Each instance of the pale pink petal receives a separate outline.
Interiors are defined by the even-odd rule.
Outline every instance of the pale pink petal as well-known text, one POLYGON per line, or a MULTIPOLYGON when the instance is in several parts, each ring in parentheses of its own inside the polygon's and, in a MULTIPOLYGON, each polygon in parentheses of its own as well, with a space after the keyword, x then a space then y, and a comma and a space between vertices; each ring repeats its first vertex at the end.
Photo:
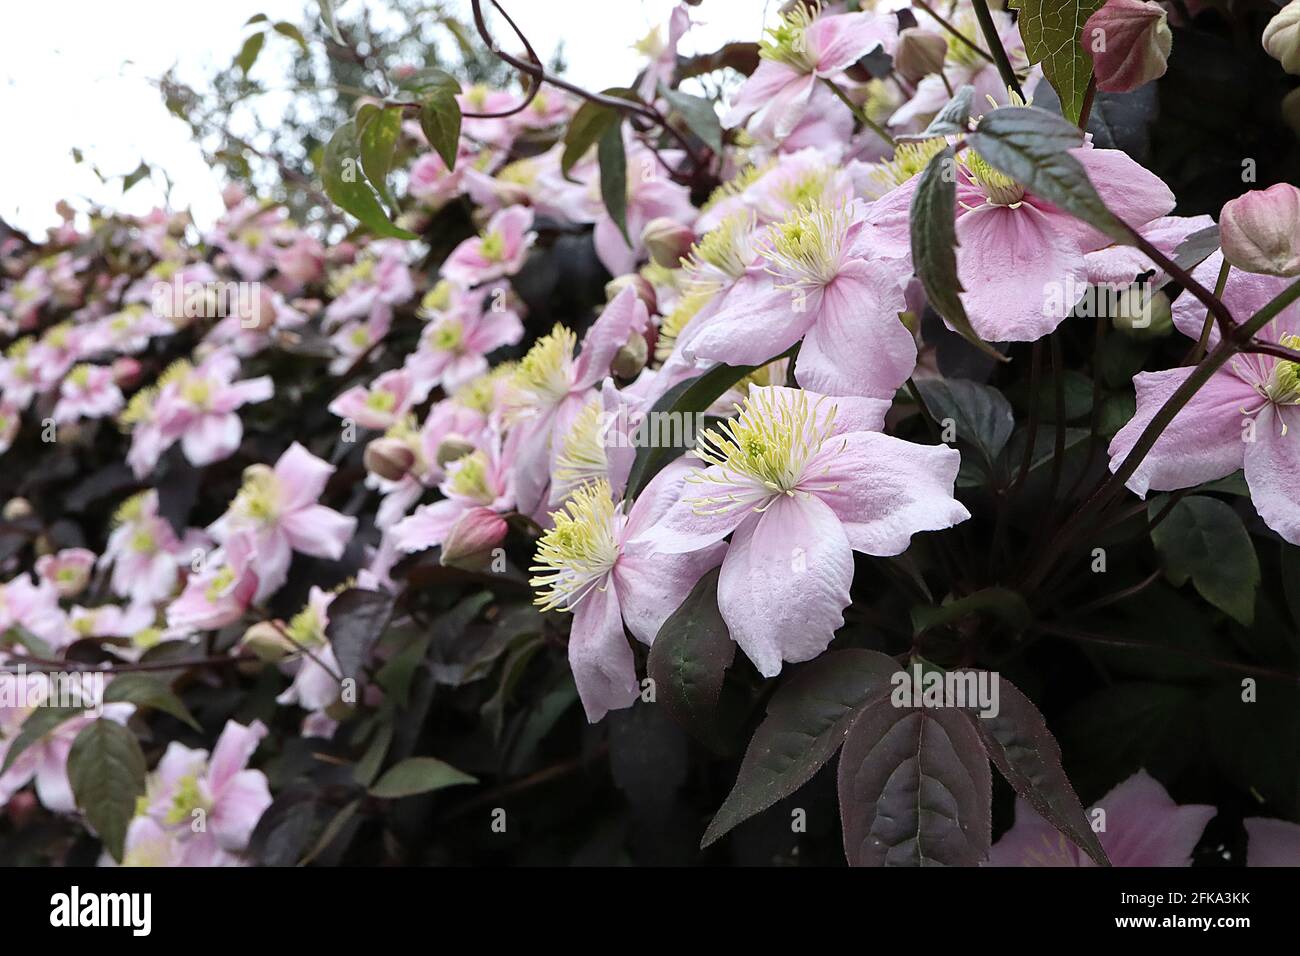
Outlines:
POLYGON ((194 465, 200 467, 228 457, 237 449, 242 439, 242 423, 238 415, 233 413, 212 413, 201 416, 187 428, 182 438, 182 448, 187 459, 194 465))
POLYGON ((633 655, 624 632, 618 597, 614 588, 606 581, 604 588, 592 588, 575 609, 570 633, 568 652, 571 669, 589 722, 599 721, 609 710, 630 707, 638 697, 639 689, 633 655))
POLYGON ((779 674, 783 661, 795 662, 809 660, 824 651, 843 622, 843 610, 849 605, 853 568, 852 550, 839 520, 828 506, 815 497, 779 496, 761 514, 751 515, 735 532, 722 565, 718 590, 718 605, 732 637, 764 676, 779 674))
POLYGON ((1300 496, 1297 492, 1300 475, 1300 406, 1278 406, 1268 405, 1257 416, 1253 441, 1245 444, 1244 461, 1245 475, 1254 505, 1262 520, 1285 540, 1294 545, 1300 545, 1300 496))
POLYGON ((863 12, 819 17, 806 30, 805 39, 809 52, 815 57, 817 73, 824 76, 843 70, 877 48, 882 47, 891 54, 897 37, 897 21, 893 15, 883 16, 863 12))
POLYGON ((796 363, 796 378, 802 386, 829 394, 891 398, 915 370, 917 351, 913 336, 898 317, 906 307, 903 289, 898 281, 897 270, 883 262, 852 262, 825 290, 815 322, 804 339, 796 363))
POLYGON ((1190 857, 1208 822, 1216 813, 1215 807, 1204 805, 1177 805, 1162 786, 1141 769, 1101 798, 1094 807, 1105 811, 1105 827, 1098 836, 1112 864, 1118 867, 1178 867, 1190 865, 1190 857))
POLYGON ((575 363, 573 389, 580 390, 594 386, 609 374, 609 368, 619 349, 625 345, 634 332, 643 332, 648 322, 648 312, 646 306, 631 286, 627 286, 612 299, 584 336, 580 352, 575 363))
POLYGON ((816 319, 821 305, 822 292, 809 293, 802 302, 802 311, 795 311, 793 293, 775 287, 772 278, 760 269, 753 269, 736 283, 722 306, 691 339, 690 350, 694 356, 735 365, 760 365, 778 357, 803 336, 816 319))
POLYGON ((266 776, 259 771, 245 770, 237 773, 226 782, 213 807, 209 820, 212 835, 221 848, 229 852, 238 852, 244 850, 257 823, 272 801, 266 776))
MULTIPOLYGON (((1166 491, 1188 487, 1225 477, 1242 467, 1246 451, 1243 409, 1259 406, 1260 397, 1253 388, 1230 372, 1220 370, 1199 390, 1168 426, 1127 483, 1131 491, 1144 498, 1149 490, 1166 491)), ((1116 435, 1109 448, 1111 470, 1116 472, 1158 411, 1192 372, 1193 368, 1178 368, 1141 374, 1134 377, 1137 402, 1136 415, 1116 435)))
POLYGON ((961 455, 950 447, 914 444, 879 433, 861 432, 832 438, 808 466, 805 473, 813 477, 800 485, 823 501, 842 523, 845 535, 853 549, 877 556, 892 556, 905 551, 914 533, 946 529, 971 517, 966 508, 952 496, 961 455))
POLYGON ((219 792, 228 780, 245 768, 260 742, 267 734, 267 728, 262 722, 255 720, 247 726, 231 721, 226 724, 213 749, 208 771, 208 781, 214 792, 219 792))
POLYGON ((283 507, 293 510, 315 503, 319 499, 335 469, 329 463, 314 455, 299 443, 295 441, 280 457, 274 469, 280 485, 283 507))
POLYGON ((337 560, 342 556, 356 528, 357 519, 321 505, 316 505, 293 512, 282 518, 281 524, 294 550, 312 556, 337 560))

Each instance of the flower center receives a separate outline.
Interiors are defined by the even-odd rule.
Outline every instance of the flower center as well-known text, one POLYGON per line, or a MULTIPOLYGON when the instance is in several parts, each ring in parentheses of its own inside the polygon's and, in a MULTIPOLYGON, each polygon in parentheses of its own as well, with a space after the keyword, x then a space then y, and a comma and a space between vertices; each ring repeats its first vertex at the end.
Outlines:
MULTIPOLYGON (((721 479, 730 483, 741 477, 758 483, 774 494, 794 495, 808 465, 830 436, 836 414, 834 405, 823 415, 820 398, 815 404, 803 390, 792 393, 763 391, 752 395, 738 408, 737 419, 720 423, 717 429, 704 429, 693 454, 708 465, 716 466, 722 470, 721 479)), ((731 496, 706 496, 692 499, 698 511, 725 511, 742 501, 731 496)), ((689 480, 700 482, 711 480, 706 470, 699 470, 689 480)))
POLYGON ((868 198, 877 198, 900 186, 925 169, 933 157, 943 150, 947 144, 945 138, 937 137, 918 142, 907 142, 898 144, 891 159, 876 164, 870 175, 874 195, 868 198))
POLYGON ((812 72, 815 67, 815 58, 808 53, 806 32, 820 11, 820 2, 812 9, 799 2, 783 15, 777 25, 766 30, 766 36, 759 42, 759 53, 762 58, 784 63, 804 72, 812 72))
POLYGON ((688 284, 697 287, 701 291, 714 291, 728 280, 735 280, 743 276, 752 258, 752 251, 749 239, 754 223, 753 214, 749 212, 736 212, 727 216, 715 227, 693 244, 689 256, 682 261, 688 284))
POLYGON ((577 340, 574 332, 557 323, 551 332, 537 341, 521 361, 514 375, 514 385, 524 396, 541 404, 555 403, 568 394, 572 383, 571 370, 572 359, 577 340))
POLYGON ((377 412, 386 413, 392 412, 397 403, 397 397, 391 392, 378 390, 368 393, 365 403, 368 408, 377 412))
POLYGON ((777 288, 791 290, 825 286, 837 276, 841 268, 844 239, 848 224, 844 207, 829 208, 818 205, 792 211, 783 222, 770 226, 760 251, 769 262, 767 271, 778 279, 777 288))
POLYGON ((295 644, 311 647, 324 641, 324 631, 319 616, 314 608, 309 605, 291 618, 286 628, 287 633, 295 644))
MULTIPOLYGON (((1274 367, 1267 382, 1260 389, 1267 398, 1275 404, 1286 405, 1300 405, 1300 363, 1287 360, 1279 360, 1274 367)), ((1281 337, 1278 344, 1291 349, 1300 349, 1300 335, 1289 334, 1281 337)))
POLYGON ((449 317, 432 328, 430 335, 430 341, 434 348, 440 351, 452 352, 459 350, 463 340, 463 326, 457 319, 449 317))
POLYGON ((235 512, 256 524, 270 524, 276 516, 280 495, 279 483, 273 471, 265 465, 251 465, 245 472, 243 484, 233 504, 235 512))
POLYGON ((226 591, 234 584, 236 575, 234 569, 227 564, 217 572, 209 583, 205 591, 205 596, 208 602, 214 604, 223 597, 226 591))
POLYGON ((178 825, 190 820, 194 811, 202 809, 206 812, 210 807, 200 787, 197 775, 192 774, 184 776, 178 781, 177 788, 165 817, 165 822, 171 825, 178 825))
POLYGON ((544 610, 559 608, 571 611, 594 587, 598 587, 619 558, 618 535, 620 522, 609 484, 602 479, 575 491, 562 510, 551 514, 555 526, 544 533, 539 540, 532 571, 538 573, 529 584, 539 591, 534 603, 544 610))
POLYGON ((594 399, 583 406, 564 439, 554 470, 554 476, 558 483, 566 487, 583 486, 602 479, 607 473, 608 462, 602 427, 602 404, 599 399, 594 399))
POLYGON ((496 496, 488 485, 488 460, 486 454, 479 450, 456 460, 454 469, 450 469, 448 486, 451 492, 459 496, 486 503, 491 502, 496 496))
POLYGON ((490 262, 499 262, 504 259, 505 241, 504 236, 499 232, 494 230, 483 234, 480 245, 480 251, 483 257, 490 262))
POLYGON ((968 149, 961 155, 961 160, 969 176, 991 204, 1014 207, 1022 201, 1025 192, 1024 187, 1010 177, 996 169, 974 150, 968 149))

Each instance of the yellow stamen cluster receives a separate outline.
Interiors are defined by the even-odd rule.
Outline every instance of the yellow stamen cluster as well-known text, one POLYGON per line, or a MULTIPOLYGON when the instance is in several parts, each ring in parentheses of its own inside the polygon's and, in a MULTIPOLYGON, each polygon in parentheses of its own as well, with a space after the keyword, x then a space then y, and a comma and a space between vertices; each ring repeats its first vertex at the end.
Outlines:
POLYGON ((812 9, 799 2, 783 15, 777 25, 766 30, 764 38, 759 41, 759 57, 783 63, 803 72, 811 72, 816 63, 808 52, 806 31, 820 12, 820 2, 812 9))
POLYGON ((759 249, 770 262, 767 271, 778 279, 777 287, 791 290, 825 285, 835 278, 842 264, 843 242, 848 225, 848 214, 844 206, 829 207, 821 205, 793 210, 782 222, 771 225, 759 249))
POLYGON ((485 453, 480 450, 457 459, 454 468, 449 470, 448 487, 452 493, 486 504, 492 501, 495 495, 488 485, 488 474, 489 462, 485 453))
POLYGON ((992 205, 1015 206, 1020 203, 1024 195, 1024 187, 1010 177, 996 169, 973 149, 967 149, 961 155, 960 160, 970 176, 992 205))
POLYGON ((555 526, 540 537, 531 572, 538 572, 529 582, 539 592, 534 602, 543 610, 559 608, 571 611, 594 587, 598 587, 619 558, 617 510, 608 482, 600 480, 577 490, 561 510, 550 514, 555 526))
POLYGON ((603 406, 598 398, 588 402, 576 416, 570 429, 564 438, 554 471, 554 477, 559 484, 566 488, 582 486, 603 478, 607 475, 608 462, 604 441, 602 410, 603 406))
POLYGON ((281 495, 279 480, 271 468, 263 464, 254 464, 245 469, 243 483, 231 506, 235 513, 257 524, 268 524, 273 522, 277 514, 281 495))
POLYGON ((748 211, 737 211, 727 216, 715 227, 693 244, 689 256, 681 261, 687 277, 687 285, 699 292, 713 292, 725 276, 735 280, 743 275, 751 260, 749 235, 754 226, 754 215, 748 211))
POLYGON ((875 165, 870 175, 869 198, 877 198, 900 186, 925 169, 934 156, 941 152, 947 145, 946 140, 940 137, 916 142, 898 143, 892 158, 875 165))
POLYGON ((741 194, 761 178, 775 166, 776 161, 772 160, 761 165, 750 164, 741 169, 732 179, 714 189, 702 208, 705 213, 726 199, 732 198, 741 194))
POLYGON ((682 296, 672 311, 662 319, 655 345, 655 359, 660 363, 665 362, 671 354, 679 337, 710 297, 707 293, 692 291, 682 296))
MULTIPOLYGON (((719 467, 721 474, 716 480, 756 482, 774 495, 794 495, 809 463, 831 435, 837 410, 835 406, 824 407, 825 397, 813 402, 805 391, 790 393, 758 392, 737 407, 738 417, 702 432, 693 454, 707 465, 719 467)), ((701 496, 691 501, 700 513, 718 513, 747 502, 730 494, 719 496, 701 496)), ((702 483, 712 480, 706 471, 700 469, 687 480, 702 483)))
POLYGON ((557 322, 550 333, 538 339, 516 368, 512 381, 517 401, 513 404, 548 404, 558 401, 568 394, 571 386, 571 365, 577 341, 576 333, 557 322))
POLYGON ((438 313, 448 308, 451 302, 453 287, 449 280, 443 279, 437 282, 429 291, 425 293, 421 301, 421 309, 422 317, 427 317, 422 313, 438 313))
POLYGON ((448 352, 454 352, 460 349, 463 342, 464 333, 463 326, 460 320, 453 316, 447 316, 431 328, 427 334, 430 345, 436 350, 448 352))
MULTIPOLYGON (((1263 389, 1264 394, 1273 402, 1278 404, 1293 405, 1300 404, 1300 363, 1280 359, 1275 366, 1266 385, 1263 389)), ((1279 345, 1295 350, 1300 349, 1300 335, 1289 334, 1281 336, 1279 345)))

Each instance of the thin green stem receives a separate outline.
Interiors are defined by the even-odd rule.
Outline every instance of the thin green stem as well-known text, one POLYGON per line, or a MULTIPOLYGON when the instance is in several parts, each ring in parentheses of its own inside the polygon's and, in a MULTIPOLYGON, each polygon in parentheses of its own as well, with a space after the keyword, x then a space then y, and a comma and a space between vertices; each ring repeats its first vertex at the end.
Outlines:
POLYGON ((999 35, 986 0, 971 0, 983 34, 1004 84, 1023 101, 1024 94, 999 35))
POLYGON ((896 146, 896 141, 884 128, 868 117, 858 104, 854 103, 840 87, 827 77, 821 79, 851 111, 862 124, 888 143, 892 147, 896 146))

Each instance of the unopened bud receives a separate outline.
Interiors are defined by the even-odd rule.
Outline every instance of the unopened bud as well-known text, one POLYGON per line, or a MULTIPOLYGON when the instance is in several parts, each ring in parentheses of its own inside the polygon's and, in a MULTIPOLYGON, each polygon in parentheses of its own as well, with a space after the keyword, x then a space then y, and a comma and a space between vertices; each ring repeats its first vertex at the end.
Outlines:
POLYGON ((247 629, 240 641, 240 646, 250 651, 261 660, 268 663, 277 663, 297 651, 293 643, 283 632, 282 628, 268 621, 263 621, 254 624, 247 629))
POLYGON ((907 82, 915 84, 926 76, 942 73, 948 49, 947 39, 941 34, 924 28, 914 27, 902 30, 899 34, 894 62, 895 69, 907 82))
POLYGON ((1247 272, 1288 278, 1300 275, 1300 189, 1284 182, 1263 190, 1253 190, 1223 206, 1220 218, 1221 243, 1224 256, 1230 264, 1247 272))
POLYGON ((380 437, 368 443, 363 454, 363 462, 366 470, 390 481, 399 481, 408 474, 415 462, 415 454, 406 442, 396 438, 380 437))
POLYGON ((449 433, 439 444, 436 452, 435 459, 438 465, 443 468, 476 450, 475 445, 463 436, 455 433, 449 433))
POLYGON ((1300 0, 1293 0, 1276 14, 1265 28, 1263 35, 1263 46, 1268 54, 1279 61, 1287 72, 1296 75, 1300 75, 1300 0))
POLYGON ((655 311, 657 298, 652 284, 640 274, 630 273, 616 277, 606 284, 605 289, 607 301, 611 301, 626 287, 631 286, 648 309, 655 311))
POLYGON ((647 223, 641 234, 641 241, 652 261, 665 268, 672 269, 679 267, 681 259, 689 253, 696 238, 692 229, 670 218, 658 217, 647 223))
POLYGON ((14 497, 7 502, 0 514, 7 521, 16 521, 34 515, 34 509, 26 498, 14 497))
POLYGON ((638 331, 634 331, 624 345, 619 348, 611 362, 610 370, 616 378, 627 380, 634 379, 641 371, 645 367, 649 354, 648 344, 644 335, 638 331))
POLYGON ((1091 54, 1098 89, 1108 92, 1128 92, 1164 75, 1172 45, 1172 37, 1164 7, 1152 0, 1108 0, 1086 22, 1081 42, 1091 54))
POLYGON ((509 527, 501 516, 487 508, 474 508, 465 512, 452 528, 443 542, 440 558, 441 565, 477 571, 486 567, 491 560, 492 552, 506 536, 509 527))
POLYGON ((120 389, 131 389, 140 382, 142 369, 138 360, 128 356, 119 356, 111 365, 113 381, 120 389))

